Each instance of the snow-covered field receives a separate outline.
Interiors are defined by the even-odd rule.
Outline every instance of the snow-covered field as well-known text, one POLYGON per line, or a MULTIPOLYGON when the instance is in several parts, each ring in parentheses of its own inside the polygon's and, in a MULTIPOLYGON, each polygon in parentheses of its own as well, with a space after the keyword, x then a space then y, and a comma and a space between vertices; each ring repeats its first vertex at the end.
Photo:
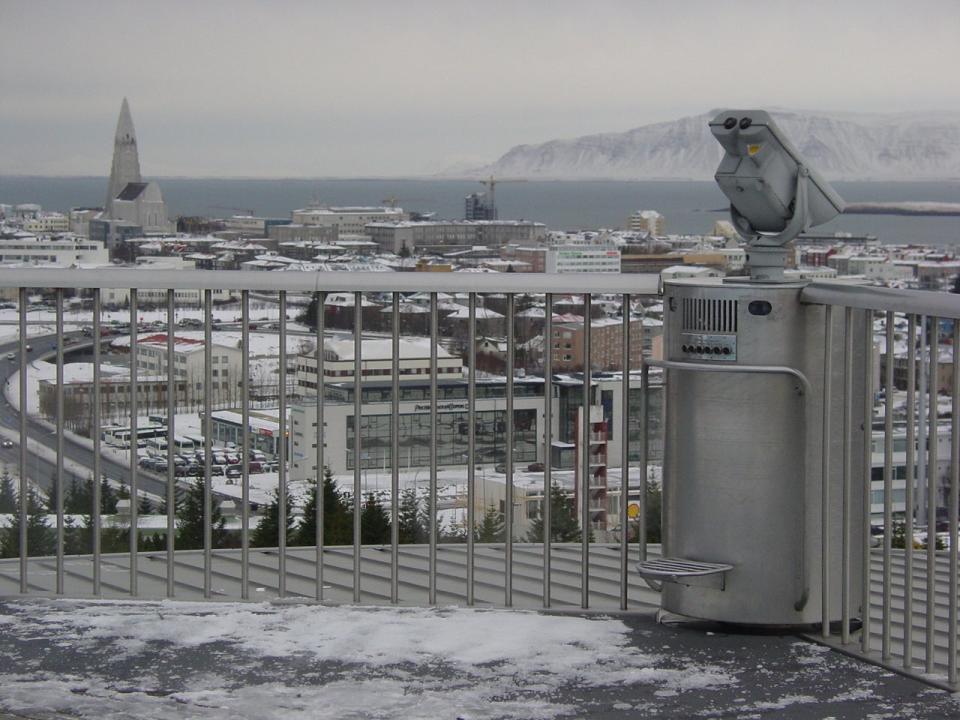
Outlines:
POLYGON ((669 694, 731 686, 737 682, 723 667, 691 661, 679 664, 657 650, 643 651, 633 645, 629 628, 618 619, 543 615, 533 612, 445 608, 439 609, 282 606, 263 604, 60 602, 43 605, 10 603, 0 620, 5 635, 62 648, 67 655, 86 659, 82 666, 56 673, 40 671, 40 663, 21 658, 19 672, 0 675, 0 708, 13 712, 43 711, 98 718, 388 718, 549 718, 572 714, 574 709, 553 695, 571 688, 644 685, 669 694), (208 658, 207 672, 175 663, 182 651, 208 658), (271 661, 289 670, 278 673, 271 661))

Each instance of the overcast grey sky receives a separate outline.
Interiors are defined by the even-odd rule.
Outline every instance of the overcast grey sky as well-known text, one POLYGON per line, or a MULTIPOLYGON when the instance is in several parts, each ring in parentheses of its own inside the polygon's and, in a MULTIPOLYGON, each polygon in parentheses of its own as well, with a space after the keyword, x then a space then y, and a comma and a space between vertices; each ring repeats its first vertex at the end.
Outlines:
POLYGON ((304 2, 237 0, 231 2, 0 0, 0 174, 108 174, 115 122, 123 95, 130 100, 145 175, 262 176, 336 176, 429 174, 462 162, 489 162, 516 144, 629 128, 727 105, 751 105, 853 112, 960 111, 960 0, 738 2, 734 1, 554 0, 547 2, 433 0, 304 2))

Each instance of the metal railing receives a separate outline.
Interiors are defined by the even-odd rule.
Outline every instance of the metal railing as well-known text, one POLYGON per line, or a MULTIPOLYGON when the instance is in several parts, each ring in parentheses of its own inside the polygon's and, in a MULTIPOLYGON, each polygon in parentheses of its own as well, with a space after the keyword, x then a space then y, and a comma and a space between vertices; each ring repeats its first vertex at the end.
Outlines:
MULTIPOLYGON (((841 402, 843 412, 842 547, 835 550, 827 544, 830 532, 828 507, 824 501, 822 541, 824 584, 829 581, 828 567, 841 563, 841 610, 839 627, 832 627, 828 619, 836 614, 825 588, 821 638, 896 670, 957 690, 958 574, 958 489, 960 485, 960 362, 960 297, 944 293, 904 291, 815 282, 801 292, 803 302, 825 306, 828 329, 834 307, 843 311, 843 386, 838 393, 831 387, 829 365, 825 374, 823 430, 825 441, 837 429, 829 427, 830 408, 841 402), (894 517, 894 447, 898 434, 896 393, 905 393, 902 433, 905 447, 903 510, 894 517), (882 406, 882 488, 874 490, 873 432, 877 408, 882 406), (854 492, 862 492, 864 533, 857 548, 848 541, 854 492), (951 426, 949 465, 941 466, 938 453, 939 427, 946 415, 951 426), (851 450, 854 433, 862 435, 864 476, 853 478, 851 450), (852 426, 854 390, 858 382, 863 385, 865 423, 862 428, 852 426), (854 344, 867 348, 867 371, 860 379, 853 374, 854 344), (882 373, 875 370, 874 320, 883 327, 883 351, 879 353, 882 373), (864 608, 851 607, 851 583, 860 582, 864 608), (851 577, 852 553, 862 554, 862 577, 851 577), (874 519, 870 509, 878 492, 882 498, 883 516, 874 519), (865 329, 863 337, 855 337, 855 314, 863 315, 865 329), (941 372, 940 354, 950 347, 949 372, 941 372), (948 346, 941 343, 941 325, 952 325, 948 346), (950 400, 949 412, 940 412, 940 397, 950 400), (854 637, 856 615, 861 623, 859 638, 854 637), (925 526, 926 540, 916 530, 925 526), (904 370, 897 379, 897 365, 904 370)), ((825 363, 831 362, 830 332, 825 363)), ((829 457, 823 457, 824 472, 830 468, 829 457)), ((830 444, 823 442, 825 456, 830 444)))
MULTIPOLYGON (((653 601, 629 570, 631 522, 639 541, 633 553, 642 560, 658 549, 646 547, 647 392, 631 399, 631 373, 622 375, 620 442, 621 493, 615 524, 621 531, 613 543, 592 542, 586 531, 574 545, 553 541, 552 531, 559 519, 549 497, 558 472, 551 462, 559 417, 552 349, 554 296, 583 293, 587 319, 594 296, 616 296, 623 307, 658 294, 657 276, 565 276, 505 274, 175 272, 22 270, 0 273, 0 287, 19 289, 19 337, 28 338, 27 288, 49 288, 55 293, 56 416, 54 426, 55 549, 41 559, 30 554, 30 443, 41 434, 27 414, 30 355, 23 341, 15 359, 18 370, 19 505, 14 515, 18 536, 17 572, 0 562, 0 580, 23 594, 148 596, 145 579, 168 597, 183 597, 187 588, 199 587, 204 598, 236 595, 247 600, 268 585, 279 595, 325 601, 493 604, 511 607, 518 597, 541 604, 628 608, 653 601), (92 291, 93 338, 100 338, 103 288, 130 289, 131 425, 137 427, 137 289, 166 288, 167 367, 174 367, 175 290, 203 290, 204 376, 206 387, 212 387, 212 290, 239 291, 243 389, 241 396, 240 548, 214 548, 213 523, 211 399, 204 391, 203 535, 200 553, 177 550, 175 513, 180 485, 171 461, 161 485, 166 507, 165 547, 142 551, 136 503, 131 501, 127 558, 103 551, 100 482, 92 482, 89 575, 68 564, 64 549, 68 525, 64 505, 68 437, 64 427, 65 293, 79 289, 92 291), (363 388, 363 293, 379 293, 393 312, 384 335, 391 341, 390 401, 389 542, 374 548, 362 546, 363 443, 357 422, 352 449, 351 545, 326 546, 325 503, 319 475, 330 460, 325 444, 328 414, 324 352, 317 353, 317 387, 312 399, 317 419, 315 533, 313 546, 293 547, 288 544, 288 449, 282 441, 277 482, 277 546, 268 552, 250 544, 250 295, 275 292, 279 306, 279 387, 286 387, 289 295, 315 293, 344 293, 353 298, 353 378, 363 388), (400 354, 402 293, 429 293, 429 459, 426 542, 410 545, 401 542, 401 391, 400 354), (542 541, 530 545, 515 538, 516 360, 514 313, 519 295, 541 295, 544 308, 542 373, 551 380, 543 398, 538 456, 543 459, 542 541), (438 346, 442 337, 438 293, 467 293, 466 448, 463 471, 466 487, 465 537, 460 545, 442 544, 438 519, 440 486, 438 346), (505 423, 503 525, 511 530, 494 544, 477 540, 479 493, 487 481, 477 437, 480 377, 476 361, 480 302, 493 294, 505 294, 505 423), (642 432, 630 436, 630 409, 640 412, 642 432), (637 518, 628 518, 628 499, 636 497, 637 518), (553 575, 554 564, 565 564, 562 581, 553 575), (532 569, 541 574, 539 587, 531 590, 532 569), (499 581, 490 581, 491 568, 499 567, 499 581), (639 481, 630 482, 630 467, 639 471, 639 481)), ((941 321, 960 319, 960 299, 952 295, 813 283, 800 293, 804 302, 824 306, 826 327, 834 325, 834 312, 843 312, 843 387, 832 387, 832 332, 827 332, 823 397, 821 483, 831 470, 828 439, 837 432, 843 435, 841 547, 831 547, 829 493, 821 492, 821 638, 872 660, 958 690, 958 499, 960 455, 960 372, 955 351, 947 374, 940 369, 941 321), (886 407, 883 421, 882 518, 872 523, 872 430, 878 402, 873 365, 874 319, 883 321, 887 349, 898 342, 897 322, 903 323, 906 463, 902 523, 894 517, 895 368, 894 353, 887 354, 881 382, 886 407), (941 394, 950 398, 950 462, 943 475, 938 450, 941 394), (840 565, 840 623, 831 626, 830 568, 840 565), (850 540, 852 498, 862 493, 864 535, 855 543, 850 540), (862 433, 864 477, 853 477, 852 437, 862 433), (867 421, 859 428, 851 420, 859 382, 867 421), (857 378, 852 361, 856 347, 867 350, 867 373, 857 378), (852 607, 852 583, 860 583, 865 607, 852 607), (831 409, 842 404, 842 427, 830 426, 831 409), (945 549, 937 550, 937 521, 946 528, 945 549), (924 524, 928 530, 925 549, 912 539, 924 524), (864 571, 854 578, 854 553, 862 559, 864 571)), ((591 454, 584 450, 578 457, 576 522, 595 531, 591 454)), ((652 363, 631 368, 631 348, 643 347, 644 337, 631 335, 631 312, 622 313, 620 367, 640 371, 640 386, 646 391, 652 363)), ((93 428, 99 428, 101 344, 93 341, 93 428)), ((136 443, 131 443, 127 474, 133 500, 150 474, 138 472, 136 443)), ((168 437, 176 435, 175 377, 168 375, 166 422, 168 437)), ((105 469, 98 430, 93 433, 89 466, 98 480, 105 469)), ((319 311, 315 330, 304 333, 320 348, 331 331, 319 311)), ((577 440, 585 450, 602 437, 583 421, 577 440)), ((279 438, 288 436, 287 397, 280 392, 279 438)), ((581 384, 580 408, 592 405, 591 380, 581 384)), ((584 357, 591 358, 591 323, 583 325, 584 357)), ((354 418, 364 415, 363 393, 352 394, 354 418)), ((960 329, 953 322, 951 348, 960 346, 960 329)))
MULTIPOLYGON (((554 295, 583 294, 588 319, 592 296, 613 297, 627 310, 637 300, 658 295, 656 276, 585 276, 377 273, 142 272, 138 270, 74 271, 37 269, 0 273, 0 287, 19 288, 19 337, 28 339, 28 293, 35 287, 54 294, 56 310, 55 353, 56 373, 56 464, 50 492, 56 498, 54 558, 33 556, 28 529, 37 512, 31 505, 31 448, 41 432, 29 416, 31 357, 21 341, 15 370, 19 370, 19 505, 12 519, 19 532, 17 573, 0 562, 0 584, 5 580, 23 594, 184 597, 197 587, 204 598, 238 596, 248 600, 269 585, 278 596, 351 601, 424 602, 409 586, 420 582, 426 589, 426 602, 478 602, 477 587, 484 587, 482 603, 512 606, 518 593, 527 600, 535 594, 545 608, 558 604, 557 588, 573 598, 566 569, 559 584, 552 571, 553 562, 574 563, 573 546, 554 543, 551 489, 556 476, 550 460, 558 423, 554 381, 544 393, 537 457, 543 459, 542 541, 522 544, 512 530, 492 546, 478 541, 477 492, 487 476, 478 477, 478 386, 482 381, 476 366, 479 304, 491 295, 505 294, 504 331, 507 341, 504 384, 505 426, 503 526, 515 528, 516 490, 515 302, 519 295, 536 295, 544 303, 543 337, 552 338, 554 295), (330 293, 346 293, 354 299, 352 325, 354 390, 352 397, 354 419, 364 415, 364 293, 377 293, 392 310, 386 336, 391 340, 389 542, 374 552, 363 546, 364 442, 356 422, 352 454, 352 545, 327 547, 322 471, 330 462, 327 434, 346 430, 325 426, 330 407, 325 385, 325 352, 317 353, 317 391, 299 401, 314 404, 317 417, 315 535, 312 548, 289 544, 289 446, 280 441, 276 490, 276 547, 267 551, 251 546, 250 396, 251 293, 273 293, 279 306, 278 385, 287 388, 287 305, 289 296, 318 293, 321 309, 330 293), (199 552, 178 549, 176 508, 186 484, 177 474, 170 442, 164 478, 138 468, 137 442, 131 442, 126 465, 101 453, 103 291, 111 287, 129 291, 130 381, 130 426, 135 438, 139 408, 137 345, 138 289, 166 289, 166 368, 176 368, 177 289, 202 290, 203 388, 214 388, 212 291, 226 289, 239 294, 243 391, 240 395, 240 461, 239 548, 224 547, 215 541, 217 500, 213 485, 212 391, 202 395, 202 537, 199 552), (429 292, 429 447, 426 542, 410 547, 400 542, 401 406, 401 293, 429 292), (92 295, 93 365, 90 469, 94 479, 88 520, 89 553, 70 561, 64 551, 67 534, 74 531, 64 510, 67 446, 78 442, 65 432, 64 379, 66 329, 63 309, 67 292, 86 291, 92 295), (440 542, 438 430, 439 409, 438 350, 442 338, 438 293, 467 293, 466 460, 463 472, 467 498, 463 543, 455 547, 440 542), (114 473, 122 465, 130 497, 126 556, 104 551, 102 539, 111 529, 102 512, 101 482, 108 464, 114 473), (163 546, 144 551, 137 500, 148 485, 166 506, 163 546), (522 590, 514 587, 519 572, 527 573, 532 553, 542 565, 542 589, 532 592, 524 574, 522 590), (490 553, 502 558, 502 597, 490 599, 490 553), (411 563, 420 568, 414 579, 402 576, 411 563), (56 582, 48 586, 44 578, 51 569, 56 582), (461 565, 450 568, 453 554, 461 565)), ((596 607, 615 578, 617 605, 625 610, 637 581, 628 571, 628 532, 620 532, 616 542, 591 542, 590 532, 581 532, 578 546, 579 606, 596 607), (596 593, 591 591, 592 564, 604 568, 611 550, 621 558, 596 593)), ((621 477, 620 528, 629 528, 626 499, 638 490, 642 508, 645 490, 630 487, 630 372, 622 380, 621 477)), ((591 529, 591 455, 584 451, 577 476, 580 525, 591 529)), ((164 422, 169 440, 177 435, 176 373, 168 372, 164 422)), ((631 312, 624 311, 619 367, 631 368, 631 349, 642 347, 643 336, 631 337, 631 312)), ((322 346, 330 333, 323 310, 318 312, 315 331, 295 331, 322 346)), ((286 393, 279 393, 278 437, 291 437, 286 393)), ((584 365, 592 368, 590 322, 584 324, 584 365)), ((543 353, 543 375, 553 379, 549 339, 543 353)), ((591 405, 594 381, 582 382, 581 403, 591 405)), ((583 447, 590 447, 590 424, 583 423, 583 447)))

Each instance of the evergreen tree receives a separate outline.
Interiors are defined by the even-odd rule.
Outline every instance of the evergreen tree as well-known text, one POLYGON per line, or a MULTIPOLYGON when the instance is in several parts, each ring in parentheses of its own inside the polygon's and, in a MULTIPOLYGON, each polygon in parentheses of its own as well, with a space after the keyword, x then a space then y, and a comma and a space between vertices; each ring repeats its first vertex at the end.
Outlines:
POLYGON ((390 542, 391 530, 390 518, 387 512, 376 499, 373 493, 369 493, 366 497, 361 510, 361 543, 365 545, 372 544, 386 544, 390 542))
POLYGON ((146 494, 142 494, 138 502, 138 514, 143 515, 149 515, 154 514, 155 510, 154 505, 150 498, 146 494))
POLYGON ((424 521, 424 514, 414 488, 409 488, 402 491, 398 510, 399 542, 406 544, 420 544, 428 541, 428 531, 424 521))
POLYGON ((317 321, 318 311, 322 308, 321 301, 321 292, 313 292, 310 302, 302 313, 297 316, 298 321, 306 325, 314 331, 317 327, 317 321))
POLYGON ((66 494, 64 502, 65 512, 72 514, 88 514, 91 512, 92 500, 92 481, 88 481, 81 483, 76 476, 72 476, 70 484, 66 494))
MULTIPOLYGON (((352 519, 346 502, 337 488, 332 472, 329 467, 325 467, 323 480, 324 530, 323 541, 325 545, 346 545, 352 543, 352 519)), ((310 487, 302 519, 294 534, 292 544, 306 546, 316 545, 316 532, 317 488, 315 483, 310 487)))
POLYGON ((92 550, 92 523, 89 515, 85 515, 79 525, 76 522, 72 517, 65 517, 64 524, 64 553, 68 555, 89 554, 92 550))
POLYGON ((117 504, 118 496, 110 484, 106 476, 102 476, 100 486, 100 511, 104 514, 115 514, 117 511, 117 504))
MULTIPOLYGON (((176 548, 181 549, 199 549, 204 547, 204 479, 196 480, 189 488, 184 495, 182 503, 176 512, 176 548)), ((226 541, 225 520, 220 512, 219 504, 214 500, 211 505, 212 547, 223 547, 226 541)))
POLYGON ((14 513, 18 512, 17 494, 12 477, 6 471, 0 479, 0 514, 7 513, 14 513))
POLYGON ((486 543, 505 542, 504 521, 503 515, 493 504, 486 508, 480 523, 475 528, 474 534, 476 542, 486 543))
MULTIPOLYGON (((47 526, 46 515, 42 504, 34 491, 29 489, 27 496, 27 555, 32 556, 43 556, 56 554, 56 532, 47 526)), ((0 532, 0 557, 7 558, 18 557, 20 553, 20 531, 21 525, 19 511, 12 514, 10 524, 0 532)))
MULTIPOLYGON (((568 497, 559 485, 554 483, 550 489, 551 527, 551 542, 580 542, 581 534, 573 499, 568 497)), ((527 536, 527 542, 543 542, 544 529, 542 513, 538 513, 534 519, 527 536)))
MULTIPOLYGON (((279 512, 280 496, 279 489, 275 489, 272 494, 272 499, 250 539, 251 547, 279 547, 279 512)), ((285 499, 286 517, 285 515, 286 537, 290 538, 293 530, 292 507, 292 499, 288 493, 285 499)))

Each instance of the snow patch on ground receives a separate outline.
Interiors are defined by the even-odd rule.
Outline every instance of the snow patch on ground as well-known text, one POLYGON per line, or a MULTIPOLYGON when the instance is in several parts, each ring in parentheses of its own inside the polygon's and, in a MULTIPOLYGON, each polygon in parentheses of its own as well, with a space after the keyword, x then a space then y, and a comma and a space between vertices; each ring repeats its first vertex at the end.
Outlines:
POLYGON ((165 689, 147 669, 121 683, 98 674, 96 661, 82 677, 14 673, 0 677, 0 708, 13 712, 35 710, 40 702, 47 711, 68 711, 81 717, 171 718, 188 716, 258 718, 390 718, 549 718, 570 714, 574 709, 551 696, 569 687, 592 688, 637 684, 652 685, 672 694, 735 685, 736 679, 719 667, 669 658, 637 649, 628 627, 618 619, 544 615, 533 612, 445 608, 367 608, 306 605, 88 602, 54 601, 38 613, 36 603, 10 603, 3 629, 20 637, 103 653, 131 668, 151 666, 145 659, 160 649, 210 647, 255 663, 270 658, 297 658, 306 672, 290 677, 263 676, 258 684, 237 676, 237 663, 225 663, 232 670, 185 678, 186 687, 165 689))

